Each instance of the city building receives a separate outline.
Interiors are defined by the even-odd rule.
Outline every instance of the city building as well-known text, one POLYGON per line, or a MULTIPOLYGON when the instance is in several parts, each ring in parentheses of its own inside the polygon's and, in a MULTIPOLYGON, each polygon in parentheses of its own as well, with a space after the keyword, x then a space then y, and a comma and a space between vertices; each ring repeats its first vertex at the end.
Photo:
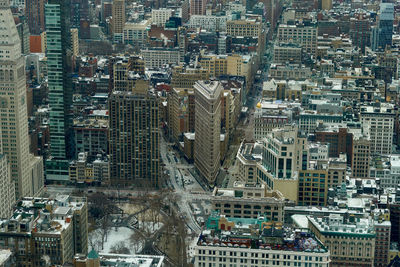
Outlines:
POLYGON ((45 3, 48 1, 42 0, 25 0, 25 9, 26 7, 25 13, 27 18, 27 22, 29 27, 29 31, 31 35, 39 35, 43 32, 45 31, 45 13, 44 9, 45 3))
POLYGON ((206 6, 208 2, 208 0, 190 0, 190 15, 206 15, 206 6))
POLYGON ((315 132, 318 126, 321 122, 324 124, 337 123, 341 123, 343 119, 343 115, 339 114, 326 113, 322 112, 321 113, 314 110, 304 110, 306 111, 300 112, 299 121, 299 126, 300 130, 305 132, 307 134, 315 132))
MULTIPOLYGON (((9 5, 9 1, 5 0, 0 1, 0 17, 2 17, 3 25, 0 29, 0 116, 2 123, 0 128, 1 134, 1 172, 5 188, 4 192, 6 195, 8 180, 7 168, 9 167, 12 181, 14 182, 15 192, 9 192, 8 196, 12 198, 15 194, 15 199, 19 199, 23 197, 36 195, 43 187, 43 183, 37 186, 33 186, 33 181, 43 181, 43 177, 32 177, 31 158, 29 147, 28 124, 27 101, 25 66, 25 60, 21 52, 20 40, 16 26, 9 5), (6 157, 8 161, 8 165, 4 160, 6 157)), ((15 201, 9 200, 11 204, 15 201)), ((5 212, 8 212, 7 207, 5 212)))
POLYGON ((181 62, 181 57, 184 55, 181 55, 181 51, 177 48, 147 48, 141 50, 141 54, 142 54, 146 69, 147 68, 161 68, 167 65, 178 64, 181 62))
POLYGON ((260 140, 267 136, 273 129, 277 128, 281 128, 292 121, 292 113, 289 107, 290 105, 286 103, 271 102, 267 101, 263 101, 256 105, 256 109, 254 113, 254 137, 256 140, 260 140))
POLYGON ((10 249, 16 261, 16 266, 28 266, 30 267, 44 265, 45 263, 53 265, 62 265, 66 263, 72 263, 75 253, 87 253, 87 237, 88 233, 87 208, 86 198, 73 197, 66 195, 58 195, 55 199, 37 198, 24 198, 18 202, 12 216, 0 222, 0 249, 10 249))
POLYGON ((371 141, 365 138, 356 138, 353 143, 352 161, 352 177, 359 178, 369 178, 370 171, 371 153, 371 141))
POLYGON ((381 3, 379 6, 379 18, 376 26, 372 26, 371 41, 371 46, 372 50, 385 50, 387 45, 391 46, 392 44, 393 27, 394 15, 394 3, 381 3))
POLYGON ((72 119, 69 112, 72 102, 72 82, 70 73, 71 71, 71 43, 69 21, 69 1, 55 0, 49 0, 45 7, 47 42, 47 49, 46 53, 47 59, 48 88, 49 92, 48 94, 50 110, 50 152, 51 156, 46 161, 46 179, 50 181, 65 182, 69 181, 68 174, 68 159, 73 156, 73 142, 71 139, 71 129, 72 119))
POLYGON ((71 28, 75 28, 79 30, 79 37, 82 39, 90 39, 90 34, 89 5, 89 1, 87 0, 71 0, 70 12, 70 16, 71 28))
POLYGON ((156 267, 161 267, 165 266, 164 256, 147 255, 128 255, 122 254, 102 253, 98 253, 94 250, 91 250, 87 256, 83 254, 76 254, 73 261, 73 267, 97 267, 116 266, 139 267, 149 267, 147 266, 156 267))
POLYGON ((275 129, 262 140, 263 144, 262 161, 257 164, 257 177, 258 181, 265 184, 270 189, 280 191, 284 196, 286 198, 293 201, 297 201, 298 197, 298 170, 306 170, 308 166, 309 154, 306 137, 300 135, 296 126, 288 125, 280 129, 275 129))
POLYGON ((205 228, 200 235, 195 247, 194 266, 197 267, 204 266, 230 264, 240 266, 315 266, 327 267, 330 266, 330 252, 309 232, 302 230, 294 230, 290 228, 283 228, 281 222, 270 222, 263 217, 258 217, 257 219, 235 218, 230 218, 213 214, 207 220, 205 228))
POLYGON ((303 81, 311 77, 311 70, 303 65, 299 64, 278 64, 272 63, 270 69, 269 73, 269 77, 272 79, 281 80, 296 80, 303 81))
POLYGON ((369 138, 370 142, 370 154, 391 154, 392 152, 393 139, 394 127, 395 113, 394 106, 388 103, 376 103, 379 105, 369 106, 360 106, 360 117, 363 133, 369 138))
POLYGON ((211 77, 209 77, 209 73, 206 69, 202 68, 200 66, 186 67, 182 66, 184 65, 173 66, 172 72, 171 83, 172 88, 176 88, 176 89, 180 88, 189 89, 193 88, 193 85, 199 80, 207 80, 211 77))
POLYGON ((108 149, 108 120, 100 120, 89 118, 86 119, 82 118, 74 119, 74 123, 73 127, 76 151, 75 149, 75 159, 79 153, 84 152, 88 153, 88 158, 94 159, 98 153, 107 153, 108 149))
POLYGON ((227 27, 227 22, 229 21, 229 17, 227 16, 215 15, 192 15, 189 20, 188 23, 188 27, 191 28, 201 28, 212 32, 213 31, 226 31, 227 27))
POLYGON ((295 44, 289 43, 288 44, 282 43, 275 43, 273 49, 273 62, 276 63, 284 64, 288 63, 295 64, 301 64, 302 62, 302 48, 299 44, 295 44))
POLYGON ((320 9, 324 10, 328 10, 327 11, 332 9, 332 0, 319 0, 321 3, 321 7, 320 9))
POLYGON ((79 40, 78 29, 74 28, 71 28, 71 39, 72 51, 72 55, 76 58, 79 54, 79 40))
POLYGON ((125 0, 114 0, 112 3, 112 31, 115 43, 116 42, 122 42, 123 36, 123 29, 126 21, 125 0))
POLYGON ((194 90, 180 89, 173 87, 168 96, 168 125, 170 138, 175 141, 182 141, 184 133, 193 133, 195 130, 195 97, 194 90))
POLYGON ((360 13, 355 15, 355 17, 350 19, 350 32, 349 32, 353 45, 360 47, 362 53, 365 53, 365 48, 370 45, 371 33, 371 25, 370 18, 364 13, 360 13))
POLYGON ((213 184, 219 171, 220 163, 220 144, 221 122, 221 96, 223 88, 220 82, 212 81, 199 81, 194 84, 195 102, 195 130, 196 136, 194 144, 194 163, 196 167, 209 184, 213 184))
MULTIPOLYGON (((6 155, 1 151, 0 166, 0 203, 1 207, 0 214, 0 218, 7 218, 11 216, 12 212, 15 202, 15 183, 11 178, 10 167, 6 155)), ((1 146, 0 149, 2 150, 1 146)))
POLYGON ((259 37, 262 33, 262 26, 263 26, 262 22, 255 19, 246 19, 244 20, 230 20, 226 22, 226 31, 228 35, 232 36, 253 37, 259 37))
POLYGON ((146 47, 147 43, 148 35, 148 31, 151 24, 151 19, 147 19, 149 20, 144 20, 138 23, 125 23, 124 27, 123 28, 123 42, 139 48, 143 48, 146 47))
POLYGON ((385 267, 388 265, 390 246, 390 240, 391 224, 390 220, 385 220, 383 215, 377 214, 374 217, 374 226, 376 234, 375 252, 374 259, 374 266, 379 267, 385 267))
POLYGON ((314 233, 316 238, 330 251, 331 257, 330 266, 373 266, 374 264, 375 246, 376 234, 373 223, 367 218, 356 218, 353 216, 349 216, 349 218, 339 215, 332 214, 327 217, 319 217, 307 216, 308 220, 308 226, 310 231, 314 233))
POLYGON ((165 26, 165 24, 169 19, 169 18, 173 16, 173 12, 174 13, 172 9, 162 8, 160 9, 152 9, 151 12, 151 20, 152 24, 156 24, 158 26, 165 26))
POLYGON ((318 27, 314 24, 310 24, 298 23, 295 25, 281 24, 278 26, 277 39, 280 43, 291 43, 289 42, 295 43, 301 45, 305 52, 310 54, 315 55, 317 51, 317 41, 318 27))
POLYGON ((299 170, 299 177, 298 200, 298 205, 311 206, 326 206, 327 197, 328 191, 328 185, 327 181, 328 173, 326 166, 321 167, 323 168, 317 169, 318 168, 303 170, 299 170))
POLYGON ((328 125, 320 124, 321 127, 318 127, 315 132, 315 137, 317 142, 325 143, 329 144, 329 157, 339 157, 340 153, 346 153, 348 161, 352 160, 353 152, 353 134, 349 132, 345 125, 341 125, 329 124, 328 125))
POLYGON ((159 102, 156 96, 151 93, 148 87, 145 89, 133 88, 132 91, 115 91, 110 95, 109 102, 109 143, 110 165, 110 181, 112 185, 118 185, 126 187, 133 186, 147 186, 156 187, 160 186, 160 177, 161 169, 159 143, 160 133, 159 102))
POLYGON ((283 222, 284 218, 284 206, 290 204, 290 202, 286 201, 282 194, 278 191, 270 191, 263 185, 254 186, 239 182, 235 182, 232 188, 214 188, 213 195, 211 199, 212 209, 222 215, 235 218, 251 218, 256 219, 260 216, 264 216, 268 221, 283 222))

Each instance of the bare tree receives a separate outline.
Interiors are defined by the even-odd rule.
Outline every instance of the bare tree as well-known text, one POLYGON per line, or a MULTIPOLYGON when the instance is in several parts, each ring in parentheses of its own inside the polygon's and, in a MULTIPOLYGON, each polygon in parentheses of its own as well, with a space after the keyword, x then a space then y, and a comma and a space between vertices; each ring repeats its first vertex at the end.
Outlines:
POLYGON ((135 231, 130 237, 130 243, 132 247, 133 247, 135 251, 133 252, 138 253, 143 248, 146 241, 146 240, 142 233, 139 232, 141 231, 135 231))
POLYGON ((125 242, 120 242, 122 243, 118 243, 114 245, 110 248, 110 253, 121 254, 131 254, 131 253, 128 247, 127 247, 125 242))
POLYGON ((100 232, 95 230, 90 233, 88 237, 89 246, 93 249, 97 251, 101 250, 101 239, 100 232))

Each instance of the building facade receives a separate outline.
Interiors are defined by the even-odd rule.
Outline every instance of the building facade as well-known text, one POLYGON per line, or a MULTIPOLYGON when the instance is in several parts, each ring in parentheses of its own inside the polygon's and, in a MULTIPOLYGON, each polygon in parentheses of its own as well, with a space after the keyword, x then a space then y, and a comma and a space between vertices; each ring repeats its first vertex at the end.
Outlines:
MULTIPOLYGON (((25 75, 25 60, 21 53, 20 41, 17 29, 9 5, 9 1, 5 0, 0 2, 0 15, 3 19, 3 26, 0 30, 0 107, 1 112, 0 116, 2 123, 0 129, 2 136, 1 140, 2 146, 1 154, 6 154, 10 170, 11 178, 15 184, 15 198, 18 199, 27 196, 32 196, 36 194, 32 181, 31 156, 29 150, 28 121, 27 110, 26 76, 25 75)), ((5 186, 8 181, 6 173, 4 161, 2 167, 5 186)), ((44 188, 43 184, 38 187, 44 188)), ((10 196, 14 196, 13 192, 10 196)))
POLYGON ((114 41, 118 42, 122 42, 123 27, 124 27, 126 21, 125 6, 125 0, 114 0, 112 4, 112 32, 114 37, 114 41))
POLYGON ((223 90, 222 86, 219 82, 213 81, 200 81, 195 83, 194 87, 195 95, 195 132, 196 134, 194 146, 194 164, 201 174, 210 184, 214 183, 220 167, 220 143, 221 121, 221 94, 223 90))
POLYGON ((53 0, 49 0, 45 7, 47 42, 47 65, 50 110, 50 152, 51 156, 46 162, 46 176, 47 180, 68 181, 68 159, 72 157, 73 153, 73 143, 71 139, 71 133, 72 119, 69 112, 72 102, 72 81, 70 76, 71 68, 71 43, 69 21, 69 1, 53 0))
POLYGON ((130 92, 114 91, 111 95, 109 101, 109 142, 110 164, 110 181, 112 185, 131 186, 145 186, 158 187, 160 182, 160 157, 159 142, 160 134, 159 129, 160 125, 159 118, 159 102, 156 96, 152 95, 148 92, 130 92))

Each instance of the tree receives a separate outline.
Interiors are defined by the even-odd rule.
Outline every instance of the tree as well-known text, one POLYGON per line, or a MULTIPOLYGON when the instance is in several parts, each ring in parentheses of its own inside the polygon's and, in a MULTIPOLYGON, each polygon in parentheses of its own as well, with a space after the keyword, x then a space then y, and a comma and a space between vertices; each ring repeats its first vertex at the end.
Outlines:
POLYGON ((121 254, 131 254, 131 253, 128 247, 127 247, 125 242, 120 242, 122 243, 118 243, 114 245, 110 248, 110 253, 121 254))
POLYGON ((131 245, 134 249, 134 253, 139 253, 142 248, 143 248, 146 241, 146 239, 140 231, 136 230, 135 230, 130 237, 130 243, 131 245))

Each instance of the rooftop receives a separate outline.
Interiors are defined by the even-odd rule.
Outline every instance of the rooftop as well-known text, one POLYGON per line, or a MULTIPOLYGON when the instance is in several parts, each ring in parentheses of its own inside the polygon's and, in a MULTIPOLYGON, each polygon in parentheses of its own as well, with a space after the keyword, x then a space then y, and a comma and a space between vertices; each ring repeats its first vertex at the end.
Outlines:
POLYGON ((256 219, 234 218, 228 218, 212 214, 206 224, 206 230, 203 230, 199 237, 197 244, 199 246, 215 246, 239 248, 247 248, 265 250, 272 250, 300 252, 306 252, 325 253, 329 251, 307 230, 295 229, 288 228, 277 222, 268 222, 263 216, 256 219))

